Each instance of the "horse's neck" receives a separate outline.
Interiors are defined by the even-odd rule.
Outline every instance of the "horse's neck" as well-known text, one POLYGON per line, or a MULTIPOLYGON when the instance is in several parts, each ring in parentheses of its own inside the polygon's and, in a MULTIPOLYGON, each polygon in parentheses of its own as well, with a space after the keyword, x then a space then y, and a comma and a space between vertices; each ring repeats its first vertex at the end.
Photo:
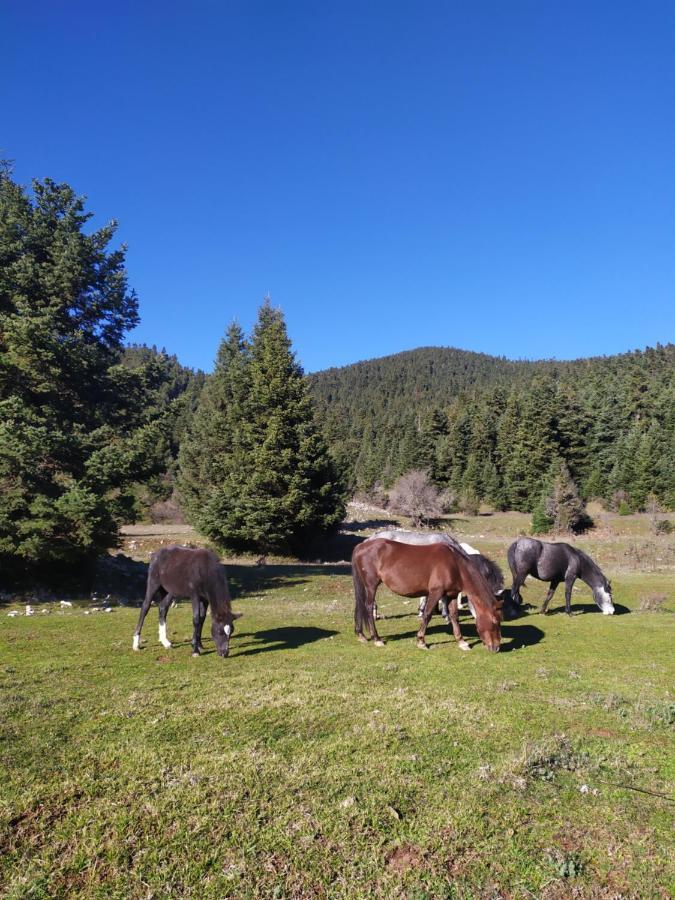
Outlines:
POLYGON ((462 571, 462 580, 464 587, 463 592, 470 596, 472 601, 476 605, 486 609, 491 609, 493 605, 493 599, 488 585, 486 590, 481 586, 479 578, 477 578, 475 573, 465 567, 462 571), (464 574, 468 572, 468 576, 464 574))
POLYGON ((601 586, 603 578, 602 572, 596 564, 591 560, 585 557, 581 557, 581 564, 579 574, 579 578, 592 589, 601 586))

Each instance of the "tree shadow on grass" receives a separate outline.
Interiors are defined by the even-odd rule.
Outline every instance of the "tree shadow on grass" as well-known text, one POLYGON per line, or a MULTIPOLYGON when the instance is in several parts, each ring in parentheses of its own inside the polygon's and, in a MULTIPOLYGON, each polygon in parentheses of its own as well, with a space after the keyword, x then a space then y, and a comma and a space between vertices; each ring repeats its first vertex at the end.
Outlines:
POLYGON ((341 527, 342 532, 362 532, 369 529, 378 530, 396 528, 400 527, 398 520, 387 518, 381 518, 379 519, 369 519, 362 521, 354 521, 344 522, 341 527))
POLYGON ((257 566, 225 565, 232 595, 233 601, 255 598, 259 593, 283 589, 291 589, 308 583, 318 576, 351 575, 351 567, 348 563, 329 565, 273 565, 257 566))

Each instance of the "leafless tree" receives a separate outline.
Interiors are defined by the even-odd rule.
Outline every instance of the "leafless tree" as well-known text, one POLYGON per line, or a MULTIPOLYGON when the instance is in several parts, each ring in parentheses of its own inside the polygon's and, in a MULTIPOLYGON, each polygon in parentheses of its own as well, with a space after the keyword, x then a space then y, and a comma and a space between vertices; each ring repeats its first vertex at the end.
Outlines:
POLYGON ((440 491, 431 481, 427 472, 422 470, 412 470, 399 478, 389 492, 389 501, 388 508, 392 511, 410 517, 415 528, 442 514, 443 508, 440 491))

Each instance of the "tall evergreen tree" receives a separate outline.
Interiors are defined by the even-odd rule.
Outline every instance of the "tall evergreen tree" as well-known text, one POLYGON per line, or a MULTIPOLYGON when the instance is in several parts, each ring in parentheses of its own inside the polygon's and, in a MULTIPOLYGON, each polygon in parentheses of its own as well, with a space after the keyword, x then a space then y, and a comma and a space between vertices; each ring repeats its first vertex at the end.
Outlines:
POLYGON ((178 487, 182 503, 189 520, 202 532, 217 539, 223 529, 232 535, 238 535, 242 525, 241 510, 233 501, 237 494, 230 482, 243 478, 242 469, 247 459, 248 409, 250 386, 249 359, 249 346, 239 325, 235 322, 231 324, 219 347, 213 373, 205 385, 191 426, 180 446, 178 487))
POLYGON ((151 472, 158 462, 156 449, 162 438, 163 422, 147 415, 148 370, 131 370, 121 365, 122 336, 138 322, 136 295, 128 289, 123 250, 107 250, 117 228, 114 222, 86 235, 84 229, 91 216, 69 185, 34 181, 31 195, 13 181, 7 166, 0 170, 0 484, 0 557, 14 565, 33 566, 46 563, 71 563, 114 544, 119 522, 131 514, 130 484, 151 472))
POLYGON ((240 331, 231 329, 221 348, 213 382, 205 390, 190 436, 181 452, 181 487, 190 519, 214 541, 231 547, 267 551, 282 549, 302 550, 307 542, 339 523, 344 513, 343 488, 315 420, 305 380, 292 351, 282 314, 266 300, 260 309, 250 344, 245 344, 240 331))

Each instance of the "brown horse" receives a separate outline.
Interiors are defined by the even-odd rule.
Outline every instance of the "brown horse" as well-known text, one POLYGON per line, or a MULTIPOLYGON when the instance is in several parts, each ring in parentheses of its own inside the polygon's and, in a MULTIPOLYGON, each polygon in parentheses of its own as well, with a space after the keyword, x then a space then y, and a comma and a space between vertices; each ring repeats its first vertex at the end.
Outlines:
POLYGON ((476 612, 476 625, 480 638, 488 649, 497 652, 500 646, 501 601, 495 598, 486 580, 465 554, 443 544, 411 545, 384 539, 364 541, 356 547, 352 556, 352 570, 355 594, 355 631, 360 641, 367 642, 362 629, 366 622, 377 647, 384 645, 376 630, 374 615, 375 596, 378 587, 382 582, 394 593, 408 597, 426 596, 427 600, 417 637, 417 647, 428 650, 425 640, 426 629, 436 604, 446 596, 452 599, 450 606, 450 619, 455 637, 461 650, 471 649, 461 636, 457 606, 457 595, 461 592, 471 596, 476 612))

